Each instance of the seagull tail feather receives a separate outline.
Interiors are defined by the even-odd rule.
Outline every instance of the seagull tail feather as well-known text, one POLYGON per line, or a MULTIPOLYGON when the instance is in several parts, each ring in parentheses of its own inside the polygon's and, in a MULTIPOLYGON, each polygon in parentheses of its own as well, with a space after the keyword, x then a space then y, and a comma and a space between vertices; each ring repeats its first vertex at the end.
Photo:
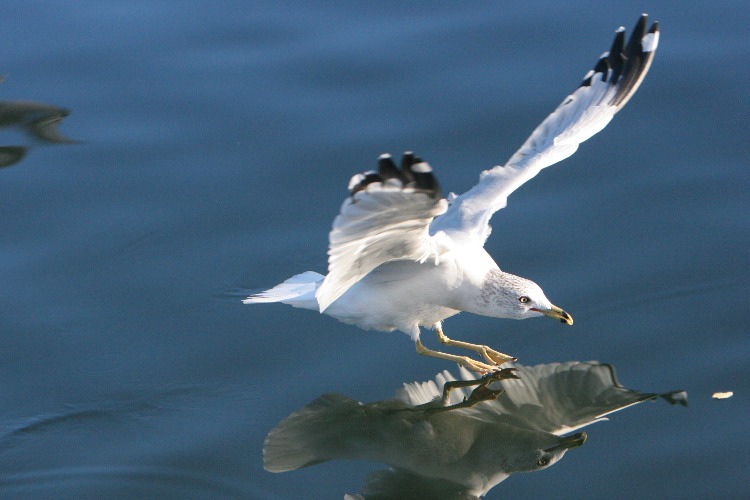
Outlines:
POLYGON ((324 276, 318 273, 312 271, 308 271, 288 279, 282 283, 268 290, 251 295, 243 300, 244 304, 263 303, 282 302, 293 306, 307 309, 318 310, 318 303, 315 297, 315 292, 322 282, 324 276))

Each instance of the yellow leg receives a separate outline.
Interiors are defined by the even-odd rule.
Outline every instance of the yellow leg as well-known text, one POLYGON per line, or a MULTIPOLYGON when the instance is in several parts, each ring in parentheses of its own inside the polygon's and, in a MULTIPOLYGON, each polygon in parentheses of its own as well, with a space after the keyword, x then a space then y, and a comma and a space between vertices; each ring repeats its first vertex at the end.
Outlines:
POLYGON ((436 323, 435 327, 436 329, 439 341, 443 344, 471 350, 480 354, 489 362, 499 365, 511 361, 516 361, 517 358, 499 352, 492 349, 485 345, 478 345, 466 342, 453 340, 449 338, 444 334, 440 323, 436 323))
POLYGON ((496 365, 489 365, 472 359, 465 356, 459 356, 432 350, 425 347, 421 342, 421 340, 416 340, 416 350, 418 354, 437 358, 452 361, 473 371, 478 373, 483 374, 497 370, 496 365))

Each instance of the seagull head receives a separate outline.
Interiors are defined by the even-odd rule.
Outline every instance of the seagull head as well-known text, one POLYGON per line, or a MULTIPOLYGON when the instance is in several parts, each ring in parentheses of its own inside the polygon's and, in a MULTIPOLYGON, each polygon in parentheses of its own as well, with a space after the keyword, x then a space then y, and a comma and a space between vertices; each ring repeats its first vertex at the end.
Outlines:
POLYGON ((561 438, 557 436, 554 436, 556 442, 551 447, 539 450, 535 450, 530 455, 533 462, 533 465, 525 471, 531 472, 547 468, 559 461, 569 449, 576 448, 585 443, 587 436, 585 432, 580 432, 570 436, 561 438))
POLYGON ((541 287, 531 280, 493 269, 486 277, 482 292, 483 299, 491 303, 495 312, 493 316, 516 319, 523 319, 531 317, 544 316, 558 320, 568 325, 573 325, 573 318, 561 308, 553 305, 545 295, 541 287))

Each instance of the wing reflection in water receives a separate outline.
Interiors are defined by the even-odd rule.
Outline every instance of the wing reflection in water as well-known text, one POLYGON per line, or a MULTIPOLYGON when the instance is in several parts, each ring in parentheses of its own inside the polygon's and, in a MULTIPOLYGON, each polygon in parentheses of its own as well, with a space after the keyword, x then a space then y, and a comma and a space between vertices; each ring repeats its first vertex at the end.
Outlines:
POLYGON ((518 380, 510 370, 504 370, 500 381, 486 378, 479 380, 461 368, 461 380, 457 381, 446 370, 430 382, 407 384, 398 391, 395 399, 365 404, 337 394, 324 395, 286 418, 269 433, 264 446, 264 467, 271 472, 288 471, 334 459, 364 459, 388 464, 391 469, 370 474, 364 490, 354 498, 434 497, 439 498, 478 498, 515 472, 530 472, 545 469, 560 460, 569 449, 580 446, 586 439, 586 434, 577 430, 621 409, 660 396, 672 403, 686 404, 686 394, 682 392, 655 394, 629 390, 619 385, 612 366, 595 362, 567 362, 525 367, 516 364, 518 380), (443 391, 447 383, 454 390, 443 391))
MULTIPOLYGON (((76 143, 61 134, 58 130, 59 123, 70 113, 66 109, 40 102, 17 100, 19 101, 0 101, 0 128, 12 127, 20 129, 34 140, 46 143, 67 144, 76 143)), ((29 145, 0 145, 0 167, 10 166, 23 159, 29 148, 29 145)))

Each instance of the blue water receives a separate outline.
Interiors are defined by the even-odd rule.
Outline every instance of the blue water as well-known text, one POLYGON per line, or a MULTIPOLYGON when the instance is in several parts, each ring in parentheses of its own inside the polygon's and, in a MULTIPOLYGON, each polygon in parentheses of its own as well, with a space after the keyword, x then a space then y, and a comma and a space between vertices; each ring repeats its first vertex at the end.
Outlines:
POLYGON ((337 498, 360 491, 367 473, 384 467, 372 462, 331 462, 275 475, 262 469, 262 440, 281 419, 326 392, 369 402, 389 398, 402 383, 433 378, 447 363, 417 356, 406 335, 362 331, 311 312, 280 305, 242 306, 241 293, 263 289, 304 270, 326 271, 327 234, 353 173, 373 167, 378 154, 412 149, 432 164, 446 192, 471 188, 481 170, 505 161, 608 47, 615 27, 631 27, 643 9, 662 23, 662 40, 649 76, 625 110, 573 157, 543 173, 512 195, 508 207, 496 215, 487 248, 505 270, 532 278, 577 321, 572 328, 541 319, 519 322, 461 315, 445 322, 448 336, 491 345, 530 364, 596 359, 614 365, 624 386, 649 392, 688 391, 689 407, 645 403, 587 429, 589 440, 546 471, 512 476, 489 493, 488 498, 522 497, 592 498, 604 496, 691 498, 747 496, 749 388, 750 203, 748 66, 750 7, 743 2, 644 4, 625 2, 525 2, 524 6, 417 3, 365 5, 261 2, 6 2, 1 24, 0 102, 27 100, 69 110, 58 131, 76 144, 56 143, 23 131, 23 120, 0 127, 0 145, 25 155, 0 171, 0 496, 7 498, 337 498), (713 400, 713 391, 735 391, 731 399, 713 400))

